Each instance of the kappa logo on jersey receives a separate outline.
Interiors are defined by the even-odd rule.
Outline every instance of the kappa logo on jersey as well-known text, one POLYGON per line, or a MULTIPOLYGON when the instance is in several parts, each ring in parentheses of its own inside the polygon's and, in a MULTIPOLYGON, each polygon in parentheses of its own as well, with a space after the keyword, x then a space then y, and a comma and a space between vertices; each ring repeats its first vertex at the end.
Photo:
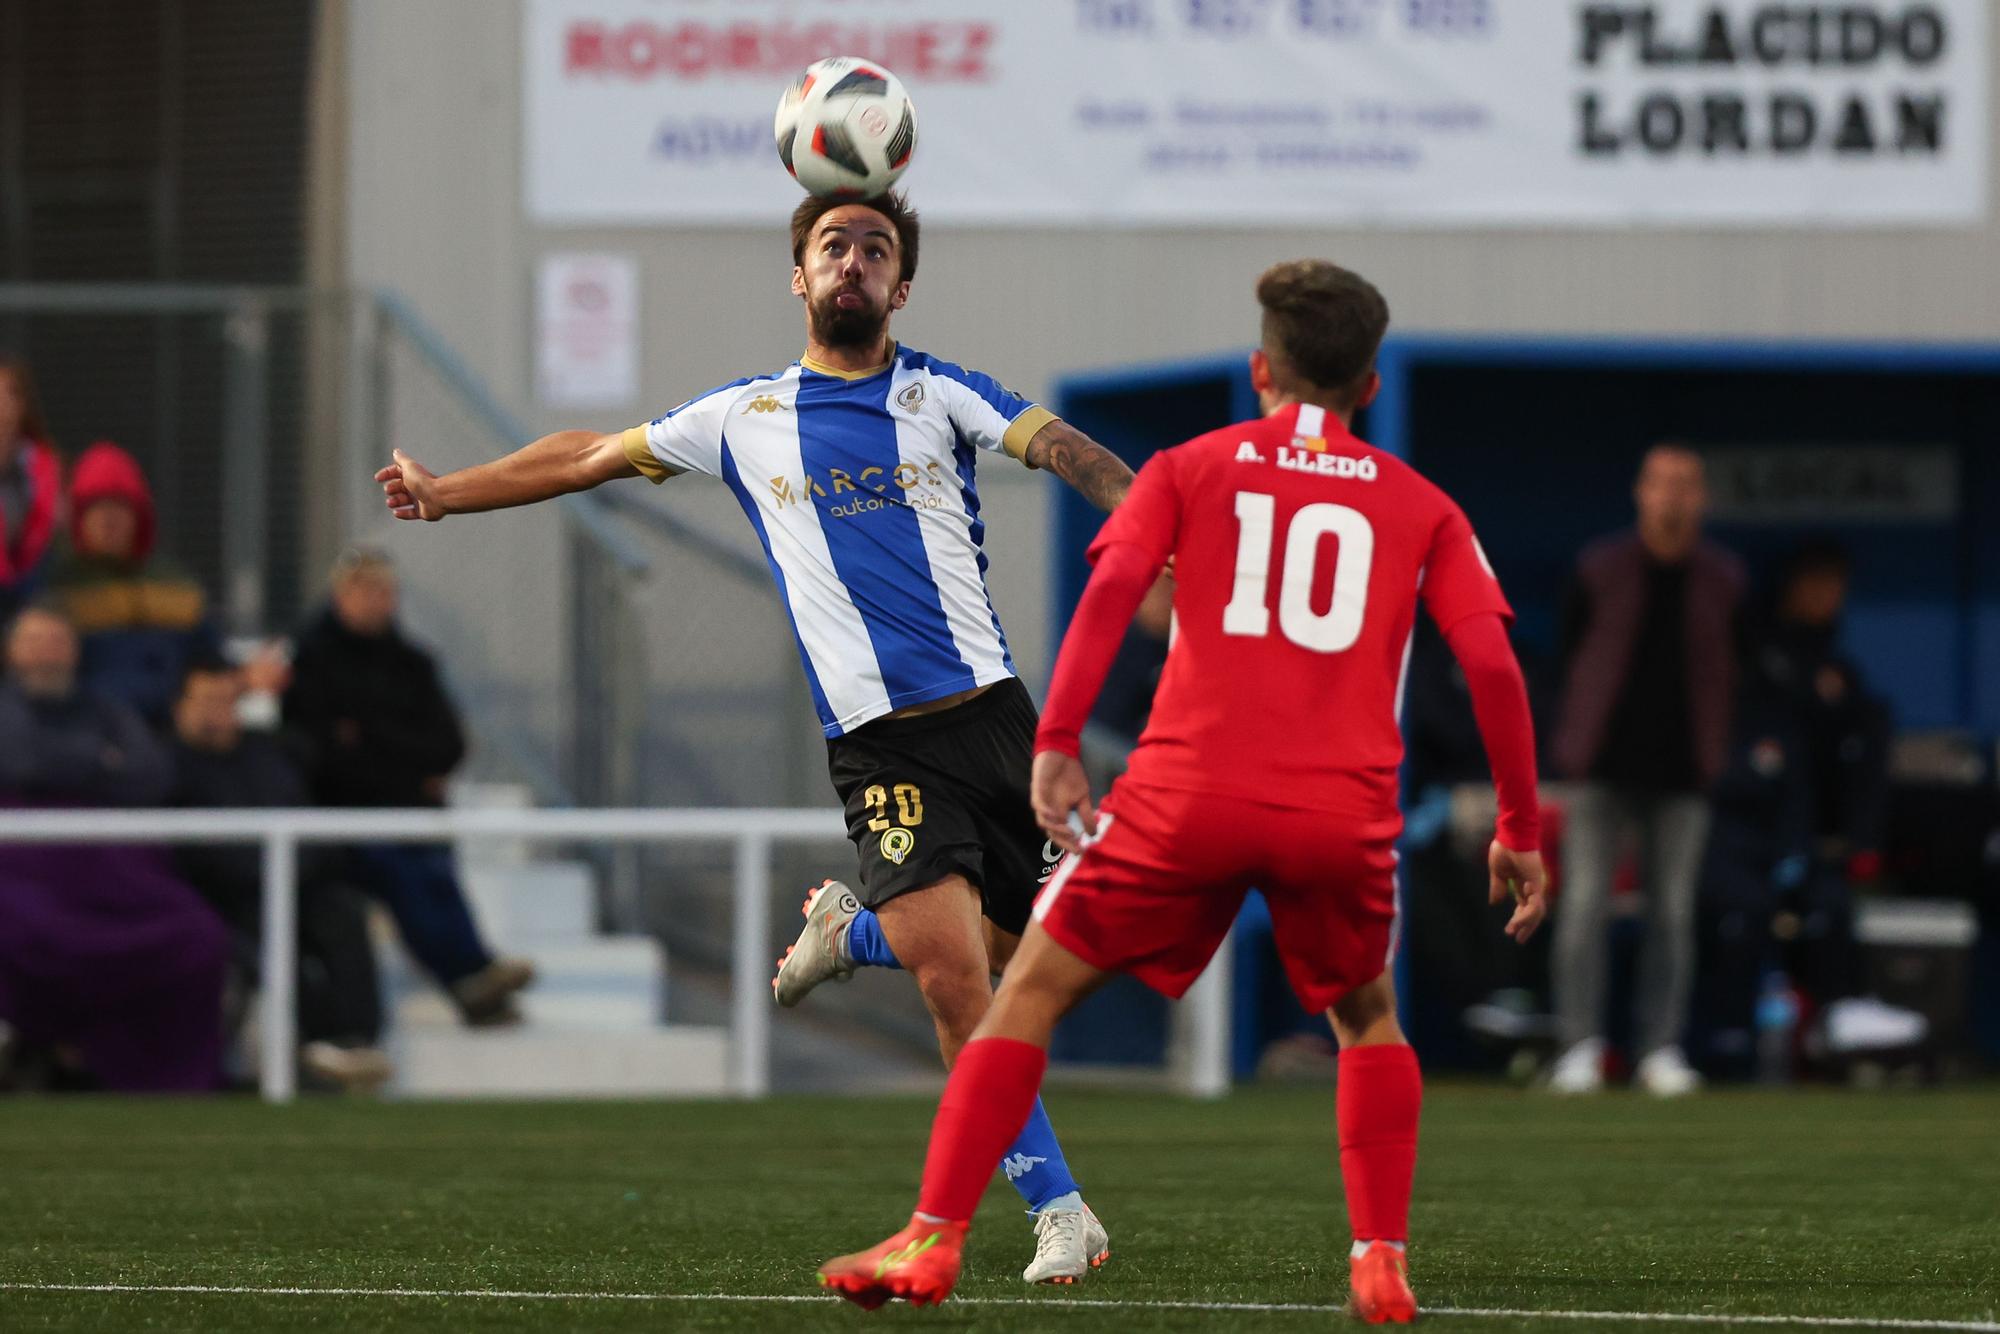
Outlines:
POLYGON ((895 397, 897 404, 907 411, 916 412, 921 408, 925 400, 925 390, 922 381, 913 381, 895 397))
POLYGON ((791 410, 789 406, 771 394, 764 394, 753 397, 746 403, 740 415, 748 415, 752 413, 766 414, 791 410))
POLYGON ((1018 1152, 1002 1160, 1001 1166, 1008 1180, 1012 1182, 1032 1171, 1035 1166, 1047 1163, 1047 1157, 1031 1156, 1018 1152))
POLYGON ((880 842, 880 853, 885 858, 900 867, 914 849, 915 836, 907 828, 892 828, 884 833, 880 842))

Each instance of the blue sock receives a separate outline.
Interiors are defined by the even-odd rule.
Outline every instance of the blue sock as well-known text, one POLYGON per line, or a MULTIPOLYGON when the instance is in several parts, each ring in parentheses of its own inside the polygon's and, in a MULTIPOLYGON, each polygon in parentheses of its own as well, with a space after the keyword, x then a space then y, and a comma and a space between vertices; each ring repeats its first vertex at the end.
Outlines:
POLYGON ((1021 1133, 1009 1148, 1000 1165, 1011 1183, 1028 1204, 1031 1212, 1037 1212, 1067 1195, 1078 1192, 1080 1188, 1071 1174, 1039 1096, 1021 1133))
POLYGON ((863 908, 851 922, 847 939, 847 947, 851 960, 858 965, 901 969, 901 964, 881 932, 878 918, 872 910, 863 908))

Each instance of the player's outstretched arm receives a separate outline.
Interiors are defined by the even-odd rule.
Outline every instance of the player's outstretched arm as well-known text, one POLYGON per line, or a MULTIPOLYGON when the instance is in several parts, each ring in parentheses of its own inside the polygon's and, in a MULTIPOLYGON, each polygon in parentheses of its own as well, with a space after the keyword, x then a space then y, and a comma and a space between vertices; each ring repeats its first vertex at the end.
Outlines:
POLYGON ((1100 509, 1109 512, 1124 499, 1135 474, 1122 460, 1080 431, 1058 418, 1046 422, 1031 439, 1023 456, 1029 466, 1051 471, 1100 509))
POLYGON ((383 487, 388 508, 398 519, 436 521, 450 514, 481 512, 524 505, 591 488, 612 479, 641 475, 626 453, 622 434, 605 435, 579 430, 555 432, 497 460, 442 475, 433 474, 401 450, 393 451, 393 462, 374 476, 383 487))
POLYGON ((1490 901, 1498 904, 1512 896, 1518 905, 1505 930, 1517 941, 1526 941, 1546 915, 1548 885, 1539 851, 1540 829, 1533 725, 1524 683, 1500 614, 1481 613, 1465 617, 1449 628, 1446 638, 1466 677, 1499 799, 1500 819, 1489 855, 1490 901))

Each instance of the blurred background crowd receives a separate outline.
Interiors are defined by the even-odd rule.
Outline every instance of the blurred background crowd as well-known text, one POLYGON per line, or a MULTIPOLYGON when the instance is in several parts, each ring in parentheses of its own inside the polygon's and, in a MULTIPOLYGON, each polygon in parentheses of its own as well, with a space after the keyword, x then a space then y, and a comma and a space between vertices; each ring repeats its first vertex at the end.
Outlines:
MULTIPOLYGON (((383 552, 344 551, 331 572, 325 604, 285 642, 226 643, 200 586, 162 551, 150 486, 132 455, 107 440, 60 459, 26 364, 0 360, 0 605, 5 614, 4 680, 0 680, 0 807, 437 807, 467 748, 462 726, 431 656, 399 631, 395 566, 383 552)), ((0 849, 0 1082, 14 1089, 213 1090, 231 1082, 227 1046, 256 982, 263 868, 255 847, 214 844, 164 850, 112 845, 0 849)), ((445 848, 384 843, 310 852, 303 868, 299 909, 301 1070, 315 1086, 368 1090, 390 1078, 367 903, 383 905, 402 942, 473 1027, 519 1023, 514 994, 533 981, 528 961, 497 956, 479 933, 445 848)))
MULTIPOLYGON (((1469 699, 1448 650, 1426 626, 1413 644, 1407 689, 1406 963, 1418 1042, 1435 1063, 1531 1073, 1556 1093, 1591 1094, 1619 1075, 1662 1097, 1693 1092, 1705 1079, 1856 1078, 1856 1071, 1935 1074, 1965 1018, 1946 952, 1869 950, 1857 933, 1857 908, 1893 884, 1893 716, 1841 644, 1851 558, 1835 538, 1798 539, 1759 578, 1703 528, 1709 493, 1701 454, 1665 441, 1637 460, 1631 526, 1584 547, 1562 592, 1558 653, 1523 652, 1535 690, 1559 897, 1554 929, 1525 953, 1504 944, 1482 894, 1493 807, 1469 699)), ((60 452, 25 362, 0 360, 0 545, 6 669, 0 685, 0 806, 13 807, 440 807, 467 752, 467 733, 433 656, 401 630, 397 569, 383 550, 344 549, 329 571, 324 598, 289 636, 224 637, 203 586, 172 560, 143 470, 112 441, 60 452)), ((257 983, 262 867, 255 847, 199 844, 167 849, 118 845, 0 847, 0 1088, 210 1091, 243 1082, 244 1021, 257 983)), ((372 1091, 391 1077, 375 951, 392 934, 470 1027, 516 1025, 534 967, 483 938, 445 846, 388 842, 308 851, 299 904, 300 1068, 308 1087, 372 1091)), ((1273 966, 1267 917, 1254 897, 1237 934, 1236 1058, 1241 1076, 1328 1077, 1331 1051, 1323 1025, 1297 1011, 1273 966)), ((1109 781, 1142 731, 1170 634, 1172 581, 1162 580, 1129 634, 1086 740, 1100 779, 1109 781)), ((1124 1061, 1131 1053, 1094 1048, 1085 1011, 1070 1056, 1124 1061)), ((1113 995, 1100 1012, 1141 1003, 1113 995)))
MULTIPOLYGON (((800 351, 783 218, 798 196, 768 137, 776 94, 824 37, 905 55, 923 143, 904 182, 926 220, 922 266, 896 334, 1040 400, 1130 461, 1255 411, 1244 370, 1255 276, 1277 259, 1323 254, 1370 277, 1395 315, 1364 437, 1407 458, 1463 504, 1512 601, 1534 696, 1561 901, 1545 938, 1517 951, 1488 919, 1480 867, 1493 813, 1470 707, 1445 646, 1420 626, 1408 668, 1403 983, 1407 1025, 1429 1067, 1507 1073, 1576 1095, 1625 1082, 1665 1095, 1724 1080, 1926 1081, 2000 1060, 2000 237, 1991 110, 2000 56, 1989 0, 1843 4, 1857 31, 1915 14, 1940 43, 1922 56, 1721 66, 1675 59, 1690 14, 1748 26, 1765 4, 1650 5, 1611 42, 1579 7, 1520 0, 1283 4, 1254 0, 810 0, 719 6, 697 0, 0 0, 0 806, 825 808, 825 748, 763 553, 724 488, 692 478, 437 526, 391 525, 368 478, 394 447, 444 471, 560 428, 621 429, 800 351), (1760 118, 1777 79, 1818 110, 1822 143, 1775 148, 1760 118), (1696 114, 1744 105, 1745 149, 1700 150, 1696 114), (1854 114, 1912 138, 1851 144, 1854 114)), ((738 867, 726 836, 614 847, 521 838, 300 848, 300 1067, 309 1085, 412 1093, 723 1092, 738 867)), ((255 1073, 261 860, 244 845, 0 847, 0 1085, 19 1088, 228 1088, 255 1073)), ((977 475, 993 599, 1028 687, 1043 688, 1099 516, 1039 475, 995 460, 977 475)), ((823 992, 770 1024, 774 1089, 900 1087, 936 1079, 930 1023, 907 988, 874 979, 823 992)), ((1254 898, 1232 946, 1238 1077, 1331 1077, 1325 1031, 1287 999, 1254 898)), ((1093 1066, 1172 1063, 1187 1022, 1122 984, 1073 1016, 1056 1057, 1093 1066)), ((1143 609, 1091 732, 1101 778, 1142 731, 1170 620, 1165 587, 1143 609)), ((853 865, 839 839, 772 844, 769 959, 790 939, 794 888, 853 865)))

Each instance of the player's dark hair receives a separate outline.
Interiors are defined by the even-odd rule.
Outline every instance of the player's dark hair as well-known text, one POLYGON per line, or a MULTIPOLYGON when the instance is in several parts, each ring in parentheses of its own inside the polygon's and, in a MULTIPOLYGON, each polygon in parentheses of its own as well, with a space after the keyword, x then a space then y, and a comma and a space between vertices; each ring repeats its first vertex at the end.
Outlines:
POLYGON ((890 221, 897 234, 901 281, 907 282, 913 279, 917 269, 920 235, 920 218, 901 191, 890 191, 868 199, 835 199, 809 195, 794 211, 791 221, 792 253, 795 265, 801 265, 814 228, 824 215, 836 208, 851 204, 869 208, 880 213, 890 221))
POLYGON ((1255 292, 1262 308, 1262 346, 1282 375, 1336 400, 1338 406, 1352 406, 1375 364, 1377 353, 1389 323, 1389 309, 1380 291, 1359 275, 1325 260, 1296 260, 1276 264, 1260 275, 1255 292))

